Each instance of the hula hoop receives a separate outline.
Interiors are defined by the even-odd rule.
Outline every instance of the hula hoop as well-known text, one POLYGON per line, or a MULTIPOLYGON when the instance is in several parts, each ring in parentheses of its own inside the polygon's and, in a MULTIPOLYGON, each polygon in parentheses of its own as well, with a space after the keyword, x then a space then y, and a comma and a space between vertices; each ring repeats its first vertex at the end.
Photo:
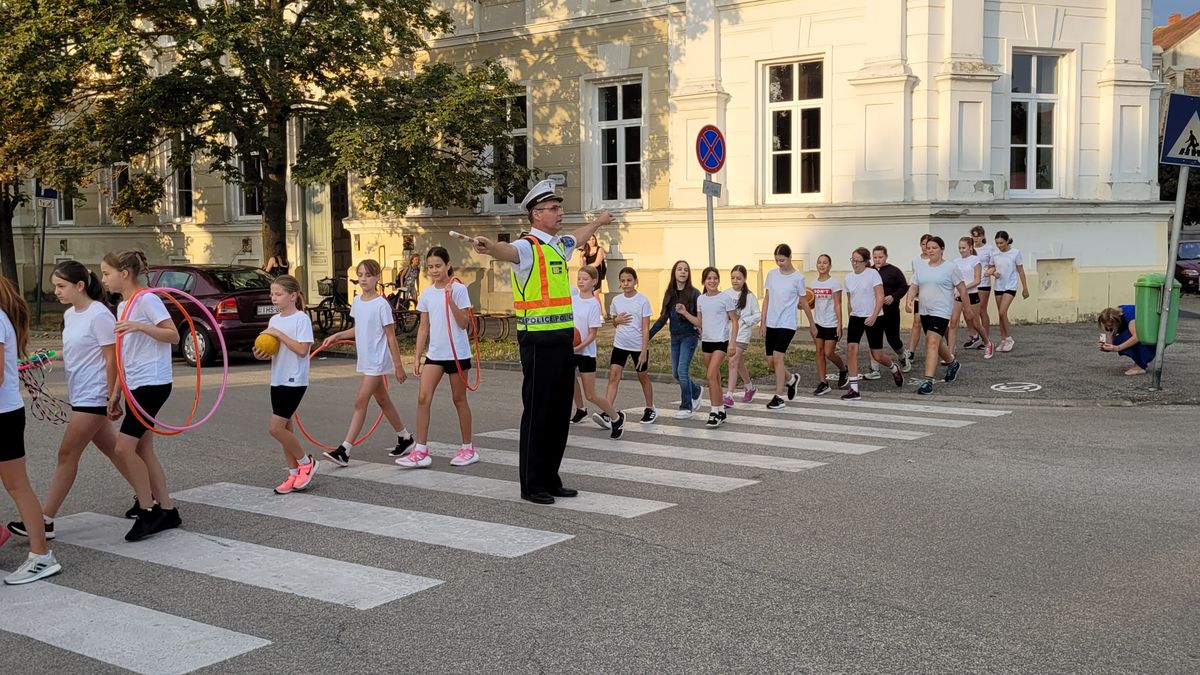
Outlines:
MULTIPOLYGON (((475 371, 475 385, 470 385, 468 376, 463 371, 454 344, 452 323, 453 319, 451 304, 451 289, 454 283, 463 284, 457 277, 453 277, 447 285, 445 295, 447 323, 447 332, 456 367, 457 373, 467 390, 473 392, 477 391, 481 383, 481 368, 477 367, 475 371)), ((468 308, 468 315, 471 331, 474 335, 475 349, 476 354, 480 354, 479 335, 480 331, 475 322, 474 307, 468 308)))
POLYGON ((220 390, 214 403, 206 415, 196 422, 192 422, 199 400, 202 380, 201 365, 198 358, 196 366, 196 389, 191 411, 182 426, 175 426, 157 420, 143 409, 137 401, 127 384, 122 357, 122 336, 117 336, 116 347, 118 377, 126 400, 130 403, 129 410, 149 431, 161 435, 175 435, 198 427, 211 418, 218 408, 226 391, 228 375, 228 355, 226 345, 219 324, 208 308, 192 295, 177 289, 162 287, 140 289, 131 297, 122 314, 121 321, 126 320, 138 298, 144 293, 149 292, 161 294, 171 300, 184 316, 192 333, 194 348, 199 356, 199 343, 194 323, 191 316, 172 295, 177 295, 196 304, 211 324, 217 336, 222 352, 223 372, 220 390), (156 426, 161 426, 168 431, 158 430, 156 426))
MULTIPOLYGON (((338 446, 331 446, 323 444, 310 436, 306 431, 301 421, 299 413, 297 411, 293 416, 297 429, 308 441, 325 450, 334 451, 338 446)), ((352 443, 352 447, 356 447, 371 437, 384 418, 384 412, 381 410, 377 419, 367 432, 361 437, 352 443)), ((312 351, 308 357, 309 361, 328 346, 325 345, 323 345, 312 351)), ((351 340, 340 340, 327 345, 330 346, 346 344, 352 345, 356 343, 351 340)), ((383 378, 385 390, 386 392, 388 388, 386 374, 383 378)))

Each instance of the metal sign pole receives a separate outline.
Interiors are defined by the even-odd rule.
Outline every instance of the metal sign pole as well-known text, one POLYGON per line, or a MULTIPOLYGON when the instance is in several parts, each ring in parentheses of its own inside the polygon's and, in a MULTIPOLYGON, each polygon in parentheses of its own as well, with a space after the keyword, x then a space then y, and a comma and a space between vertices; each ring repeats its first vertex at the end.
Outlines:
POLYGON ((1189 165, 1180 165, 1172 230, 1169 240, 1168 261, 1164 286, 1155 355, 1152 367, 1151 382, 1151 390, 1160 390, 1167 330, 1173 287, 1175 283, 1175 269, 1184 213, 1184 208, 1189 177, 1189 165))
POLYGON ((41 237, 39 252, 37 272, 36 295, 36 314, 35 322, 40 324, 42 316, 42 308, 44 265, 44 260, 46 237, 46 231, 49 207, 42 206, 41 237))
POLYGON ((708 250, 709 267, 716 267, 715 250, 715 239, 714 216, 713 197, 714 189, 710 186, 714 184, 711 178, 711 174, 705 174, 705 187, 707 218, 708 250))

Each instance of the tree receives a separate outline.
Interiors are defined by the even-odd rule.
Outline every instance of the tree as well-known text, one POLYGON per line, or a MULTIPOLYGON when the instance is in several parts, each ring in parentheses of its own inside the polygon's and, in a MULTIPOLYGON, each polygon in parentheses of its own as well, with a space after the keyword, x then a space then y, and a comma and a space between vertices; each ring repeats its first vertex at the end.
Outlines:
MULTIPOLYGON (((1185 225, 1200 223, 1200 169, 1193 167, 1189 173, 1188 188, 1184 206, 1183 223, 1185 225)), ((1159 164, 1160 198, 1165 201, 1175 202, 1177 194, 1179 167, 1174 165, 1159 164)))
MULTIPOLYGON (((72 53, 75 49, 94 55, 90 68, 76 71, 70 96, 40 121, 57 124, 56 132, 90 148, 84 155, 97 166, 166 150, 172 167, 181 167, 200 157, 228 181, 262 191, 262 250, 286 238, 289 124, 303 130, 302 150, 292 172, 299 183, 344 180, 351 172, 362 180, 366 208, 395 213, 415 204, 469 206, 489 186, 509 187, 529 180, 529 171, 513 164, 507 138, 506 98, 517 93, 506 71, 494 62, 463 70, 428 61, 424 36, 436 36, 451 30, 449 15, 433 9, 429 0, 251 0, 204 2, 197 0, 0 0, 3 4, 26 9, 12 31, 22 35, 41 53, 72 53), (98 66, 101 53, 117 66, 98 66)), ((113 216, 123 223, 162 195, 163 179, 150 168, 131 176, 130 188, 114 196, 113 216)), ((35 71, 35 58, 15 64, 29 82, 46 82, 35 71)))

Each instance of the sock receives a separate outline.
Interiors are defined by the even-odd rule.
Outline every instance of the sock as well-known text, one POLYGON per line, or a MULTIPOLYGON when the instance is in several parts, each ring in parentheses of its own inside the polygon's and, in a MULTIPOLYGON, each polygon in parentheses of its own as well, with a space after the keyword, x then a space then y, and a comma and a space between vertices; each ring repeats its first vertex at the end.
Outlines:
POLYGON ((871 371, 874 372, 879 372, 880 368, 880 364, 872 360, 870 364, 871 371))
POLYGON ((405 428, 404 428, 397 432, 397 436, 400 441, 407 441, 411 436, 410 432, 405 428))
POLYGON ((429 449, 427 445, 421 444, 416 444, 413 452, 416 453, 423 452, 428 453, 429 449))
POLYGON ((859 394, 859 376, 854 376, 849 379, 849 383, 852 391, 859 394))
POLYGON ((310 457, 306 455, 306 456, 297 461, 299 465, 307 465, 311 463, 311 461, 310 457))
POLYGON ((297 476, 300 470, 296 469, 289 469, 289 475, 293 476, 297 476))
POLYGON ((467 450, 473 450, 473 443, 465 443, 461 444, 460 449, 467 450))
POLYGON ((712 412, 722 413, 726 410, 724 405, 717 405, 712 407, 712 412))
POLYGON ((43 518, 44 524, 51 525, 54 523, 54 518, 49 516, 43 515, 43 518))
POLYGON ((351 452, 352 446, 350 442, 344 442, 338 447, 349 455, 350 450, 351 452))
POLYGON ((28 560, 49 561, 52 557, 52 552, 48 552, 44 554, 35 553, 31 551, 28 555, 28 560))
POLYGON ((890 370, 894 373, 899 371, 899 367, 894 361, 891 365, 890 370))

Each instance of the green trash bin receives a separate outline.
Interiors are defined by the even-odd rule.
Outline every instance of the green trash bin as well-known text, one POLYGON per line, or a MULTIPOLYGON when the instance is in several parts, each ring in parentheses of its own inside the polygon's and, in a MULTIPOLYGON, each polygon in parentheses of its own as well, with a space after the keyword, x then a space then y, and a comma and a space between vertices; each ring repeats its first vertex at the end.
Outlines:
MULTIPOLYGON (((1135 317, 1137 334, 1140 344, 1156 346, 1161 316, 1162 294, 1165 283, 1165 276, 1160 273, 1147 273, 1140 276, 1135 283, 1135 317)), ((1176 282, 1172 288, 1171 309, 1168 318, 1165 344, 1172 344, 1176 338, 1181 286, 1176 282)))

